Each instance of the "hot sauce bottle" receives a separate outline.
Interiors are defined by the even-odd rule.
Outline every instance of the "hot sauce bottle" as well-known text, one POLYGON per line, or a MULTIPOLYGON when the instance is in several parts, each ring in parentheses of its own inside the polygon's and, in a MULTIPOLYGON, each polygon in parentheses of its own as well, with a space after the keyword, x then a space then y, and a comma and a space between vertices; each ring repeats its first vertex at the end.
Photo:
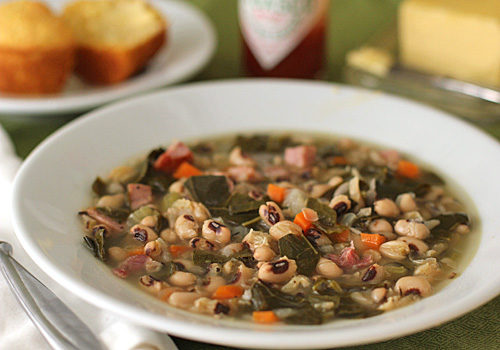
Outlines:
POLYGON ((322 69, 325 52, 325 42, 328 6, 330 0, 239 0, 239 17, 241 32, 243 40, 243 65, 248 75, 266 77, 313 78, 318 77, 322 69))

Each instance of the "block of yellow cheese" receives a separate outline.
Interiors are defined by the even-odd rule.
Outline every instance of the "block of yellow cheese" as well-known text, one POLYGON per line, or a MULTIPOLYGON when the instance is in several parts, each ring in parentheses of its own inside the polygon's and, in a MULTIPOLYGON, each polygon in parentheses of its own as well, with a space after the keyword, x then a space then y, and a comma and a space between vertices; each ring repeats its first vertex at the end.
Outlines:
POLYGON ((500 0, 404 0, 399 9, 399 21, 398 28, 400 61, 407 67, 426 72, 491 86, 500 86, 500 0))

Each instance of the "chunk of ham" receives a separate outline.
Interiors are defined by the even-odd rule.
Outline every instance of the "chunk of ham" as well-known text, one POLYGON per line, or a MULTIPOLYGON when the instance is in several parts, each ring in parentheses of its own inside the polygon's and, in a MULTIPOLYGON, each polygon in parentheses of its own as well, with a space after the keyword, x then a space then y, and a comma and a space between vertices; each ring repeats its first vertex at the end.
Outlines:
POLYGON ((231 179, 237 182, 256 182, 262 180, 262 176, 255 168, 248 166, 234 166, 227 169, 228 174, 231 179))
POLYGON ((386 149, 388 150, 381 150, 379 153, 379 154, 385 161, 387 165, 392 166, 396 165, 400 159, 400 155, 398 151, 390 149, 386 149))
POLYGON ((372 264, 374 259, 369 255, 360 258, 355 249, 352 240, 351 245, 343 249, 340 255, 331 254, 326 256, 344 270, 354 270, 366 267, 372 264))
POLYGON ((130 202, 130 206, 133 211, 143 206, 152 202, 153 200, 153 195, 151 186, 136 183, 132 183, 127 185, 127 190, 130 202))
POLYGON ((101 224, 105 225, 110 231, 110 233, 117 233, 121 232, 125 229, 124 225, 109 217, 103 214, 94 208, 90 208, 86 210, 86 212, 89 216, 96 220, 101 224))
POLYGON ((113 273, 117 276, 121 278, 126 278, 129 274, 139 272, 141 271, 152 272, 160 269, 162 265, 161 263, 154 260, 150 257, 143 254, 134 255, 127 258, 117 267, 113 269, 113 273))
POLYGON ((315 160, 316 154, 316 147, 309 145, 301 145, 303 146, 290 147, 286 148, 284 156, 285 162, 290 165, 300 168, 307 168, 313 165, 315 160))
POLYGON ((177 141, 170 145, 167 150, 158 157, 154 163, 154 168, 157 170, 162 171, 166 173, 173 173, 181 163, 185 161, 190 162, 193 160, 193 154, 189 148, 184 143, 177 141))

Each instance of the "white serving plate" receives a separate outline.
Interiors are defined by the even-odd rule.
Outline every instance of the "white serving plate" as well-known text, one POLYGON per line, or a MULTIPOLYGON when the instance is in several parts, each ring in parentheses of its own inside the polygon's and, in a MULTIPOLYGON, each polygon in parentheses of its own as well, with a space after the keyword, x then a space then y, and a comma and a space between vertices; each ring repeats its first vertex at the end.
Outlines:
MULTIPOLYGON (((167 36, 167 42, 142 71, 124 82, 109 86, 98 86, 86 84, 73 74, 60 94, 32 97, 8 95, 0 93, 0 114, 8 116, 50 116, 57 114, 80 112, 129 96, 145 92, 149 90, 173 84, 188 79, 200 71, 208 62, 214 53, 217 39, 214 28, 210 20, 194 6, 185 1, 175 0, 148 0, 167 20, 170 25, 167 36)), ((42 0, 50 6, 54 11, 59 12, 65 5, 74 0, 42 0)), ((0 0, 1 3, 10 0, 0 0)))
POLYGON ((155 93, 114 104, 91 113, 68 124, 46 140, 29 156, 19 171, 14 184, 13 219, 16 234, 29 255, 49 275, 69 290, 87 301, 137 323, 189 339, 234 346, 260 348, 321 348, 374 342, 405 335, 435 326, 459 316, 487 302, 500 293, 499 215, 498 204, 500 169, 500 147, 497 141, 462 121, 433 109, 391 96, 333 84, 287 80, 236 80, 188 85, 155 93), (91 184, 96 174, 103 174, 134 156, 174 140, 224 133, 253 130, 272 131, 285 129, 328 132, 350 136, 401 150, 429 164, 464 190, 477 210, 482 232, 478 251, 465 271, 442 290, 432 296, 412 305, 368 319, 339 321, 318 326, 261 326, 237 321, 217 320, 175 309, 149 296, 112 275, 109 268, 93 257, 82 244, 82 233, 76 213, 89 202, 91 184))

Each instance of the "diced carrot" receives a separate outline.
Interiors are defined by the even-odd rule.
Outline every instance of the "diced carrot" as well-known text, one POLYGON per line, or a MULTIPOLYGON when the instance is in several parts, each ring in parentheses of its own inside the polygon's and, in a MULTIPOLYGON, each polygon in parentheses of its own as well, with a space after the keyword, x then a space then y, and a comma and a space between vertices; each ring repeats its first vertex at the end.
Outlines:
POLYGON ((404 160, 400 160, 398 163, 397 168, 397 174, 404 177, 412 179, 416 178, 420 176, 420 171, 419 167, 415 164, 409 161, 404 160))
POLYGON ((144 247, 141 246, 127 251, 127 255, 130 256, 136 255, 140 255, 144 254, 144 247))
POLYGON ((377 234, 371 234, 361 233, 361 240, 362 242, 367 248, 377 250, 379 249, 380 245, 386 241, 386 239, 383 235, 377 234))
POLYGON ((201 175, 202 171, 197 168, 186 161, 184 161, 176 170, 173 175, 174 178, 178 179, 183 178, 187 178, 193 176, 201 175))
POLYGON ((293 222, 301 227, 304 232, 312 226, 312 222, 306 219, 304 213, 301 211, 296 215, 293 222))
POLYGON ((280 321, 280 320, 273 311, 254 311, 252 315, 253 317, 254 322, 259 323, 265 324, 269 324, 274 323, 280 321))
POLYGON ((338 233, 331 235, 331 236, 336 243, 340 243, 347 242, 349 238, 349 229, 346 229, 338 233))
POLYGON ((170 245, 169 248, 170 253, 175 257, 177 257, 190 250, 191 250, 191 248, 187 246, 170 245))
POLYGON ((347 159, 345 157, 341 156, 334 156, 333 159, 333 163, 336 165, 344 165, 348 164, 347 159))
POLYGON ((229 299, 237 297, 240 297, 243 293, 244 292, 243 288, 237 285, 224 285, 219 287, 218 287, 212 297, 215 299, 229 299))
POLYGON ((284 201, 286 189, 277 185, 270 183, 267 188, 267 193, 271 200, 280 203, 284 201))

